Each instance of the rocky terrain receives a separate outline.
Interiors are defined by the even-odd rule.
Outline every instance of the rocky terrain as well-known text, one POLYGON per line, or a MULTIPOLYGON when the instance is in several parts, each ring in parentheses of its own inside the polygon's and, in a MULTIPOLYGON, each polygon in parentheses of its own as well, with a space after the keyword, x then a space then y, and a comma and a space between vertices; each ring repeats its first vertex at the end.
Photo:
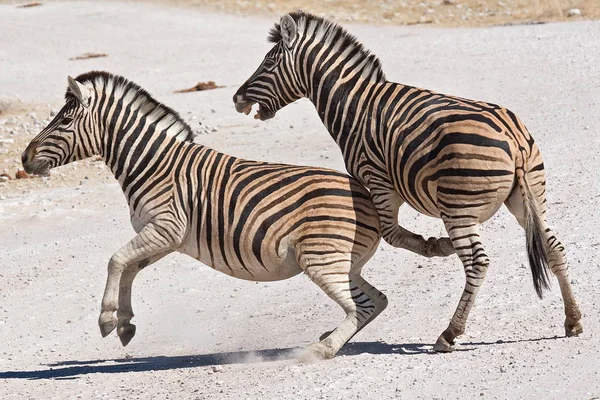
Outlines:
MULTIPOLYGON (((0 4, 0 172, 12 178, 0 178, 0 372, 0 399, 126 398, 335 399, 361 398, 448 399, 458 398, 599 399, 600 259, 599 172, 600 42, 600 23, 587 21, 481 28, 440 29, 436 27, 345 24, 380 59, 389 79, 452 94, 504 104, 522 117, 542 150, 548 175, 548 219, 567 247, 574 290, 583 312, 584 333, 577 338, 564 339, 562 302, 557 283, 542 301, 535 296, 525 253, 523 232, 504 208, 483 226, 482 233, 492 264, 464 334, 453 354, 432 354, 431 345, 446 326, 465 282, 458 258, 426 259, 383 244, 365 268, 365 278, 388 295, 390 307, 331 360, 302 365, 296 361, 296 350, 312 342, 344 317, 340 309, 304 276, 273 283, 244 282, 222 275, 185 256, 172 255, 149 268, 135 279, 133 301, 138 334, 125 349, 114 334, 102 340, 96 324, 109 256, 134 235, 120 188, 101 161, 91 159, 55 169, 47 176, 14 180, 22 150, 62 105, 67 76, 99 68, 127 76, 174 109, 198 132, 196 141, 240 157, 344 169, 339 151, 319 121, 312 105, 306 100, 295 102, 265 124, 235 112, 230 96, 253 71, 269 48, 265 38, 276 17, 231 15, 190 8, 141 3, 55 2, 29 8, 0 4), (173 93, 211 80, 224 87, 201 92, 173 93), (74 59, 88 52, 107 54, 100 58, 74 59)), ((400 219, 406 227, 427 236, 443 235, 442 223, 403 208, 400 219)))

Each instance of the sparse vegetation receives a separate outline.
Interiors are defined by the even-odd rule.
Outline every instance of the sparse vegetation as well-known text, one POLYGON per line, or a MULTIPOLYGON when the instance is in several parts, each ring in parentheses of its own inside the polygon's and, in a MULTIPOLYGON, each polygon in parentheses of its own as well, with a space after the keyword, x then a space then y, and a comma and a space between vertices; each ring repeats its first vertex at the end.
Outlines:
POLYGON ((185 6, 201 6, 232 13, 245 14, 279 15, 293 10, 300 9, 331 18, 340 22, 352 21, 379 24, 438 24, 444 26, 475 26, 567 20, 596 19, 600 17, 600 1, 596 0, 376 0, 351 1, 345 0, 180 0, 148 0, 163 3, 167 2, 185 6), (580 9, 580 15, 569 16, 572 9, 580 9))

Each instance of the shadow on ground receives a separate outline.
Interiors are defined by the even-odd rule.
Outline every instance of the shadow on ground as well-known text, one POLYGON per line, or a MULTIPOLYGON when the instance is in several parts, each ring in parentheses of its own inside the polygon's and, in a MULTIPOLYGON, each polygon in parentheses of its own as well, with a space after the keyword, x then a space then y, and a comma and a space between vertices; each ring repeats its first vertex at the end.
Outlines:
MULTIPOLYGON (((180 356, 157 356, 108 360, 109 359, 63 361, 45 365, 43 369, 26 371, 12 371, 0 372, 0 379, 75 379, 82 375, 101 373, 114 373, 154 371, 201 367, 205 367, 213 365, 246 364, 277 361, 294 360, 302 349, 298 348, 285 348, 281 349, 269 349, 253 351, 246 351, 180 356)), ((362 354, 382 355, 387 354, 413 355, 422 354, 437 354, 432 351, 432 346, 422 343, 400 344, 390 344, 382 342, 357 342, 348 344, 341 349, 337 356, 354 356, 362 354)), ((475 349, 464 347, 471 346, 502 345, 521 342, 529 342, 555 339, 558 337, 508 341, 486 342, 470 342, 464 343, 455 351, 469 351, 475 349)))

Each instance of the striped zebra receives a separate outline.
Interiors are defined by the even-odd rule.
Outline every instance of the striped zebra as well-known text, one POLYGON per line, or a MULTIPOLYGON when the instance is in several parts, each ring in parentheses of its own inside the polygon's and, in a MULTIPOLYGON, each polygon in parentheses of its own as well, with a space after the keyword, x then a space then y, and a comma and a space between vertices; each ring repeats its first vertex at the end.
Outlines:
POLYGON ((564 301, 566 336, 573 336, 582 333, 581 314, 572 293, 564 247, 546 224, 545 173, 539 149, 523 124, 514 113, 497 105, 454 97, 387 81, 377 58, 341 27, 328 20, 299 11, 284 16, 270 32, 269 39, 274 45, 255 72, 239 89, 233 98, 237 111, 248 114, 255 103, 259 105, 255 118, 265 120, 273 117, 279 109, 302 97, 310 98, 327 130, 340 148, 348 171, 369 190, 380 217, 383 238, 390 244, 427 256, 457 254, 464 265, 466 284, 458 305, 449 325, 439 337, 434 347, 436 351, 449 352, 453 350, 454 339, 464 332, 468 315, 487 272, 489 262, 480 238, 479 224, 491 218, 504 203, 526 232, 526 246, 535 289, 539 297, 549 285, 548 265, 558 280, 564 301), (426 240, 398 225, 398 208, 405 202, 421 213, 442 219, 450 238, 426 240))
POLYGON ((101 155, 120 184, 130 208, 131 223, 137 235, 113 255, 108 264, 108 276, 102 301, 99 325, 103 338, 116 328, 123 346, 127 345, 135 334, 131 301, 132 282, 138 272, 172 252, 186 254, 219 271, 236 278, 254 281, 271 281, 287 279, 303 272, 346 312, 346 319, 333 331, 323 335, 319 342, 311 344, 303 354, 310 357, 331 358, 352 337, 387 307, 387 298, 361 276, 361 269, 377 249, 380 238, 379 218, 368 193, 360 184, 346 174, 332 170, 252 161, 226 155, 192 141, 193 132, 176 112, 157 101, 137 85, 122 77, 104 72, 90 72, 73 79, 69 77, 65 104, 52 121, 35 137, 22 154, 23 167, 30 173, 43 173, 52 168, 95 155, 101 155))

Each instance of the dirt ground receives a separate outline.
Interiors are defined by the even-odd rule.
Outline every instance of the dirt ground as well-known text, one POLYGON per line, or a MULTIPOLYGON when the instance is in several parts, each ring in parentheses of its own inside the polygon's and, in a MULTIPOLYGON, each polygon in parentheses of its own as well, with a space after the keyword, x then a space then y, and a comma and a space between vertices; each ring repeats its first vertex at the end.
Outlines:
MULTIPOLYGON (((310 343, 342 320, 343 312, 304 276, 273 283, 244 282, 222 275, 185 256, 169 256, 139 275, 134 286, 133 303, 138 334, 125 349, 114 334, 102 340, 96 324, 109 256, 134 235, 128 219, 128 208, 119 187, 102 162, 89 160, 58 168, 47 177, 0 182, 0 343, 0 399, 44 398, 348 399, 353 398, 452 399, 456 398, 523 399, 600 399, 599 361, 600 292, 598 199, 600 78, 600 22, 579 22, 472 28, 344 24, 379 57, 389 79, 452 94, 504 104, 521 116, 542 150, 548 175, 548 219, 568 249, 574 291, 583 312, 584 334, 577 338, 564 339, 562 303, 557 283, 542 301, 535 296, 525 254, 523 232, 504 208, 481 229, 491 261, 490 272, 454 354, 432 354, 431 345, 450 320, 465 281, 458 258, 426 259, 384 244, 365 267, 365 277, 389 297, 389 308, 350 342, 334 360, 305 364, 296 363, 294 350, 310 343)), ((276 118, 263 124, 236 112, 230 98, 270 48, 265 38, 276 17, 265 15, 233 15, 190 8, 136 3, 55 2, 29 8, 0 4, 0 172, 14 177, 23 148, 61 105, 68 76, 99 68, 121 74, 135 81, 182 115, 198 133, 197 141, 233 155, 255 159, 344 169, 341 156, 308 101, 298 101, 279 112, 276 118), (172 92, 211 80, 224 88, 178 95, 172 92), (108 57, 79 60, 71 59, 88 52, 103 53, 108 57)), ((401 212, 401 224, 426 236, 443 235, 442 223, 407 209, 401 212)))
MULTIPOLYGON (((546 22, 551 21, 593 19, 600 19, 600 2, 596 0, 399 0, 363 0, 359 1, 339 0, 133 0, 137 2, 173 5, 181 7, 191 7, 230 13, 247 16, 279 16, 292 10, 303 9, 342 22, 357 22, 373 24, 399 24, 403 25, 424 24, 431 24, 443 26, 481 26, 546 22)), ((52 2, 57 0, 48 0, 41 2, 26 0, 0 0, 0 2, 23 5, 52 2)))

